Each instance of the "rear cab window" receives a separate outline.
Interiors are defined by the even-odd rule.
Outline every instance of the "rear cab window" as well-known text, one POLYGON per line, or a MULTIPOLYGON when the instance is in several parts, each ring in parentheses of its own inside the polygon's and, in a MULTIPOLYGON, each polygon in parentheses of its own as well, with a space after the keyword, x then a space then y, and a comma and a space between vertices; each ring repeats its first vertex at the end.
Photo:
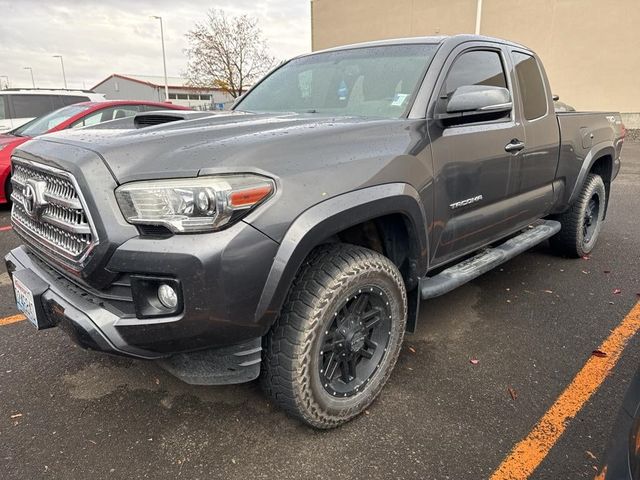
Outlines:
POLYGON ((545 116, 548 112, 548 100, 545 86, 541 71, 537 61, 534 56, 520 52, 513 51, 512 56, 518 81, 523 108, 523 113, 526 120, 531 121, 545 116))

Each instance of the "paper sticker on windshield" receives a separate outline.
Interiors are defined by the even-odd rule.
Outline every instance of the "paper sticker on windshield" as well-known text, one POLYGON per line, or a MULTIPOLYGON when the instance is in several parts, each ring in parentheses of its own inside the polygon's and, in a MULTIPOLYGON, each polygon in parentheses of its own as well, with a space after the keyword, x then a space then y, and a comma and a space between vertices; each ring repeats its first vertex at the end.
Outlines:
POLYGON ((405 94, 397 93, 394 98, 393 102, 390 104, 393 106, 402 106, 405 101, 409 95, 405 94))

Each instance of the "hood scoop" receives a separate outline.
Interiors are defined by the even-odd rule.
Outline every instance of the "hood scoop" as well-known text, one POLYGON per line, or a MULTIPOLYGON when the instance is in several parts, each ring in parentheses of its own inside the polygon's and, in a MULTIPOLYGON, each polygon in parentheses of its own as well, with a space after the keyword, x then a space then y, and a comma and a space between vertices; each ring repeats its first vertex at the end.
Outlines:
POLYGON ((183 111, 169 110, 167 111, 161 111, 141 113, 135 116, 133 122, 135 128, 141 128, 158 125, 183 120, 189 120, 212 115, 210 112, 183 111))

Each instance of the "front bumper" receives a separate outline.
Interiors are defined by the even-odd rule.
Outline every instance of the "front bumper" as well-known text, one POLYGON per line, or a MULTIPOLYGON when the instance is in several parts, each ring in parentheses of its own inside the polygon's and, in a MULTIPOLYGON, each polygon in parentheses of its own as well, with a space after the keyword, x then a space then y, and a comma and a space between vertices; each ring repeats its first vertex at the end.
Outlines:
POLYGON ((144 359, 166 358, 178 354, 245 344, 263 336, 270 326, 265 319, 256 318, 257 306, 278 245, 270 239, 246 223, 240 222, 228 229, 211 234, 195 235, 177 235, 167 238, 131 238, 115 250, 105 268, 121 277, 132 274, 174 278, 180 282, 184 303, 181 312, 174 316, 139 318, 133 310, 132 290, 128 290, 130 310, 124 307, 122 288, 117 302, 109 299, 109 290, 97 290, 85 284, 79 279, 54 268, 25 246, 14 249, 6 256, 7 270, 11 273, 25 270, 33 273, 37 283, 45 285, 41 288, 35 285, 48 325, 63 328, 81 347, 144 359))
POLYGON ((24 277, 28 286, 34 293, 34 299, 38 310, 45 315, 44 323, 52 327, 57 326, 66 332, 76 343, 84 348, 110 353, 146 359, 160 358, 164 356, 155 352, 146 351, 131 345, 127 344, 115 328, 120 317, 88 300, 84 296, 72 293, 66 283, 53 277, 50 273, 39 266, 30 256, 25 247, 21 246, 13 250, 5 257, 6 267, 10 275, 30 273, 24 277))

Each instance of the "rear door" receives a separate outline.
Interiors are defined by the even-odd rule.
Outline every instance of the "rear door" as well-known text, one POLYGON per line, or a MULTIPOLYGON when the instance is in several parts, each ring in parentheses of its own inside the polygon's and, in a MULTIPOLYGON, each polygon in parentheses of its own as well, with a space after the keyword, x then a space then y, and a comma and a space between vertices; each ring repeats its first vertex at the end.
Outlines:
MULTIPOLYGON (((468 123, 446 126, 435 120, 429 120, 429 133, 431 141, 434 169, 434 220, 431 237, 433 266, 447 262, 501 237, 514 228, 512 216, 514 191, 512 177, 516 162, 513 158, 518 154, 505 151, 507 144, 524 140, 524 129, 519 120, 519 106, 515 101, 511 111, 499 118, 494 117, 468 123)), ((436 84, 435 94, 430 106, 430 119, 446 110, 446 103, 455 89, 462 86, 485 85, 507 88, 514 98, 513 79, 509 69, 508 52, 497 45, 475 42, 464 44, 453 51, 447 60, 436 84)))
POLYGON ((514 174, 513 180, 518 202, 522 207, 521 220, 533 220, 548 214, 553 204, 554 192, 553 184, 556 174, 559 156, 559 130, 551 94, 541 64, 535 56, 528 52, 512 49, 510 53, 513 62, 516 80, 516 87, 522 111, 522 120, 525 130, 525 147, 521 154, 515 157, 514 174))

